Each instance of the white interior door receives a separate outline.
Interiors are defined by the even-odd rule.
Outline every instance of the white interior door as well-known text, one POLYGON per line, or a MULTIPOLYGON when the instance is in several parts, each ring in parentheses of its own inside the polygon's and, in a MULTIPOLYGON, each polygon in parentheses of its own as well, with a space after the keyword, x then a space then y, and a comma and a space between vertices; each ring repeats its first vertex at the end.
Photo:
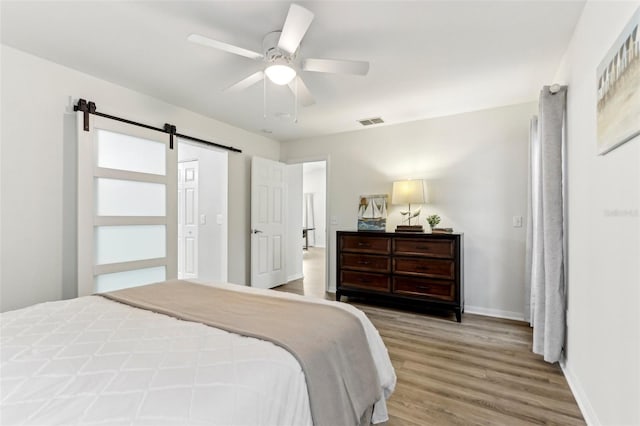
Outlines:
POLYGON ((198 202, 199 186, 198 188, 199 176, 199 163, 196 159, 195 161, 187 161, 178 163, 178 278, 183 279, 194 279, 198 277, 198 246, 199 242, 198 233, 199 207, 198 202))
POLYGON ((285 242, 285 164, 271 160, 253 156, 251 174, 251 286, 262 288, 271 288, 284 283, 286 279, 286 271, 284 266, 285 242))
POLYGON ((159 132, 96 116, 90 115, 90 131, 84 131, 82 112, 78 113, 78 296, 177 278, 177 175, 177 154, 175 149, 170 149, 168 135, 159 132))

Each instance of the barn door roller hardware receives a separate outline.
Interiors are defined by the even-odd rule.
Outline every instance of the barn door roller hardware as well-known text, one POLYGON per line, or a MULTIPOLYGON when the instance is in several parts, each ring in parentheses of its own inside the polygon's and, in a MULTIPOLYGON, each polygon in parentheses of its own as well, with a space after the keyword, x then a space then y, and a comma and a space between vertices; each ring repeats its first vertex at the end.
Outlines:
POLYGON ((74 105, 74 111, 79 111, 83 112, 83 131, 90 131, 89 116, 91 114, 129 124, 169 134, 170 145, 170 149, 173 149, 174 141, 174 136, 185 139, 235 152, 241 153, 241 150, 231 146, 224 145, 194 137, 178 133, 176 126, 168 123, 165 123, 163 128, 156 127, 141 123, 131 120, 103 113, 97 111, 95 102, 79 99, 76 105, 74 105))

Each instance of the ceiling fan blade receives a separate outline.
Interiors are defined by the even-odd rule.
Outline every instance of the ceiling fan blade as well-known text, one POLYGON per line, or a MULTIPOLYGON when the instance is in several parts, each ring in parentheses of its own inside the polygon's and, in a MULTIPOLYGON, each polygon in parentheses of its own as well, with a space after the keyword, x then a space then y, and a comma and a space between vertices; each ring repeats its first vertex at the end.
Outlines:
POLYGON ((243 90, 264 79, 264 71, 259 71, 255 73, 236 83, 229 87, 224 90, 226 92, 235 92, 243 90))
POLYGON ((295 53, 303 37, 307 31, 311 23, 314 18, 314 14, 310 11, 296 4, 291 4, 289 11, 282 30, 278 44, 278 48, 292 55, 295 53))
POLYGON ((315 104, 315 100, 312 95, 308 88, 304 82, 301 77, 298 76, 287 85, 295 95, 297 89, 297 98, 299 103, 304 107, 309 106, 315 104))
POLYGON ((209 47, 210 47, 253 59, 262 59, 263 55, 259 53, 246 49, 229 44, 219 41, 208 38, 197 34, 192 34, 187 37, 188 41, 209 47))
POLYGON ((302 65, 302 69, 305 71, 321 72, 328 73, 342 74, 365 75, 369 72, 369 62, 363 61, 340 60, 324 59, 305 59, 302 65))

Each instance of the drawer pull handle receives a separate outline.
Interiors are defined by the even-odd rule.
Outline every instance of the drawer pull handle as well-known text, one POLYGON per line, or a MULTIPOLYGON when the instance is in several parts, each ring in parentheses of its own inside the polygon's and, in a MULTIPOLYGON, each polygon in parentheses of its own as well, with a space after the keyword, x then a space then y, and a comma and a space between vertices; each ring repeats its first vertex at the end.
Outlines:
POLYGON ((363 283, 370 283, 373 281, 370 279, 364 278, 360 278, 360 282, 363 283))
POLYGON ((358 261, 357 263, 361 265, 368 265, 371 263, 368 261, 358 261))
POLYGON ((426 291, 430 289, 428 286, 419 286, 421 285, 415 287, 419 290, 424 290, 426 291))
POLYGON ((416 269, 420 271, 428 271, 429 269, 429 267, 425 266, 417 266, 416 269))
POLYGON ((360 247, 370 247, 370 244, 368 243, 362 242, 358 242, 357 246, 358 245, 360 247))
POLYGON ((418 249, 424 249, 426 250, 430 249, 430 246, 421 246, 419 245, 415 247, 418 249))

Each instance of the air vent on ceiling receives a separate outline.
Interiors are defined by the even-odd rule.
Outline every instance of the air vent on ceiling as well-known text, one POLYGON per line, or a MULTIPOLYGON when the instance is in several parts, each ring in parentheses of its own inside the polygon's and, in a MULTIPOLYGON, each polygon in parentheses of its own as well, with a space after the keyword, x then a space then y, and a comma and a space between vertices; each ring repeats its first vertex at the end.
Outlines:
POLYGON ((373 118, 358 120, 359 123, 364 126, 367 126, 375 124, 379 124, 384 123, 383 119, 379 117, 375 117, 373 118))

